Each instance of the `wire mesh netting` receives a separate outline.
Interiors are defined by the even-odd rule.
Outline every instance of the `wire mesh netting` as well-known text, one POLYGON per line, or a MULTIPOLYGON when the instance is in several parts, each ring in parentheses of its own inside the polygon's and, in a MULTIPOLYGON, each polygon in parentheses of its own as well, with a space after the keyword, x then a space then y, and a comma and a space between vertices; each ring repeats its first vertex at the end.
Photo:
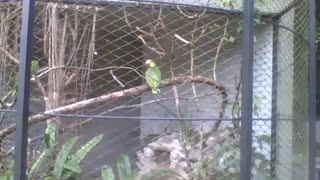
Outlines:
MULTIPOLYGON (((36 1, 33 35, 34 50, 31 67, 31 84, 28 153, 28 175, 29 179, 159 179, 239 179, 240 162, 241 78, 242 51, 247 49, 241 45, 242 19, 242 2, 221 0, 214 2, 195 1, 179 2, 127 1, 123 2, 100 1, 72 2, 36 1)), ((255 19, 253 79, 253 164, 252 173, 256 179, 288 179, 304 179, 307 175, 306 163, 308 150, 307 105, 307 56, 308 52, 307 35, 307 0, 285 1, 268 3, 260 0, 255 5, 259 15, 255 19)), ((1 2, 0 7, 0 65, 1 129, 0 134, 2 171, 7 173, 12 166, 14 147, 13 140, 15 128, 14 115, 16 103, 22 5, 18 2, 1 2)))

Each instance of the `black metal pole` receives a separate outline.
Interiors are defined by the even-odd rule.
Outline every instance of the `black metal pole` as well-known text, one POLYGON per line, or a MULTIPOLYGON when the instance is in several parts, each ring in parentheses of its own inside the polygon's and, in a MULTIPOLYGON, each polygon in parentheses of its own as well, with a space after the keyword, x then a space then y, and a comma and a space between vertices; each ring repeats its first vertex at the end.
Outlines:
POLYGON ((273 45, 272 70, 272 100, 271 121, 271 143, 270 164, 270 175, 271 179, 276 179, 276 165, 277 157, 276 155, 277 151, 277 147, 276 143, 277 139, 277 110, 277 89, 278 89, 277 85, 278 81, 277 82, 278 76, 278 46, 279 28, 278 23, 279 25, 279 19, 277 18, 273 18, 273 45))
POLYGON ((253 84, 253 62, 254 40, 253 42, 254 34, 254 0, 244 0, 243 7, 243 23, 242 46, 243 47, 242 54, 243 57, 242 62, 241 74, 242 82, 242 89, 241 112, 241 121, 240 144, 240 180, 250 180, 251 178, 252 145, 252 122, 253 84))
POLYGON ((316 158, 315 160, 316 154, 315 152, 316 148, 316 141, 315 137, 316 125, 316 41, 315 43, 316 37, 316 4, 315 0, 308 0, 308 20, 309 18, 308 27, 309 27, 308 34, 309 34, 308 39, 308 46, 309 51, 308 58, 308 108, 309 130, 309 180, 315 180, 316 170, 316 162, 315 164, 316 158))
POLYGON ((14 180, 26 180, 27 156, 27 149, 28 127, 29 105, 30 83, 30 74, 32 50, 32 36, 33 22, 34 4, 34 0, 23 0, 22 17, 21 41, 20 46, 19 78, 18 95, 17 102, 16 125, 16 135, 15 153, 14 176, 14 180))

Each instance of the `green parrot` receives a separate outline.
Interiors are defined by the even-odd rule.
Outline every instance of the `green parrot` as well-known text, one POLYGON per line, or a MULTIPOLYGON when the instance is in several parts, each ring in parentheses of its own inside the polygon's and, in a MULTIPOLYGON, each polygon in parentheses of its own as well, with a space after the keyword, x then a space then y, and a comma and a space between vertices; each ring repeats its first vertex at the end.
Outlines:
POLYGON ((148 69, 146 70, 145 77, 147 83, 151 88, 153 94, 158 94, 156 93, 160 92, 159 85, 160 87, 161 73, 161 72, 159 68, 156 64, 154 60, 149 59, 144 62, 148 65, 148 69))
POLYGON ((32 60, 31 65, 31 73, 32 75, 36 75, 36 74, 40 68, 39 61, 37 60, 32 60))

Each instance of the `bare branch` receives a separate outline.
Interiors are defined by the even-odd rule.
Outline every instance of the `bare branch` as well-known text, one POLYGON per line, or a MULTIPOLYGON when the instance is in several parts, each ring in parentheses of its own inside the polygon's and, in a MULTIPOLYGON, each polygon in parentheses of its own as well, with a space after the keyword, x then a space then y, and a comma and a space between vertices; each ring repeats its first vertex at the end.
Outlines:
POLYGON ((42 84, 38 78, 35 78, 35 81, 37 85, 41 91, 42 94, 45 102, 49 101, 48 100, 47 92, 42 84))
MULTIPOLYGON (((235 98, 232 105, 232 111, 231 109, 232 117, 234 119, 239 118, 239 109, 237 112, 236 107, 239 106, 239 97, 240 93, 241 79, 240 79, 238 83, 236 81, 237 86, 236 84, 236 93, 235 98)), ((239 126, 239 122, 235 120, 233 120, 234 127, 234 128, 238 128, 239 126)))
POLYGON ((224 38, 226 37, 228 24, 229 22, 229 20, 228 17, 225 24, 224 33, 220 40, 216 53, 214 61, 213 70, 213 79, 216 80, 217 80, 216 75, 216 68, 219 55, 220 54, 220 50, 223 44, 224 38))
POLYGON ((174 34, 174 38, 175 37, 179 40, 186 44, 189 44, 192 43, 183 38, 179 35, 178 34, 174 34))
POLYGON ((146 47, 153 51, 157 54, 161 56, 165 56, 165 54, 164 53, 159 51, 155 48, 147 44, 143 37, 141 36, 143 35, 138 35, 138 37, 146 47))
POLYGON ((203 16, 206 12, 206 8, 203 8, 205 9, 201 12, 200 16, 198 13, 192 14, 194 15, 189 15, 183 12, 179 5, 177 7, 178 10, 183 16, 188 18, 191 19, 203 16))
POLYGON ((76 72, 72 72, 74 73, 71 73, 71 75, 67 77, 66 81, 65 82, 65 87, 69 86, 76 78, 77 76, 76 77, 77 73, 76 72))
POLYGON ((124 69, 131 70, 138 74, 139 76, 143 76, 142 74, 138 72, 135 68, 127 66, 109 66, 101 68, 94 69, 82 67, 65 66, 56 66, 54 67, 46 68, 44 71, 37 75, 38 79, 46 74, 47 74, 51 71, 59 69, 73 69, 82 70, 86 70, 91 72, 102 71, 113 69, 124 69))
MULTIPOLYGON (((191 68, 190 66, 191 76, 195 75, 194 74, 194 68, 195 60, 194 49, 194 45, 196 40, 195 38, 195 34, 197 30, 198 26, 198 16, 196 16, 197 18, 195 21, 194 29, 193 30, 191 34, 190 46, 190 50, 191 68)), ((197 111, 200 111, 200 102, 198 98, 197 99, 197 94, 195 84, 193 83, 190 85, 192 86, 192 90, 194 95, 197 107, 197 111)), ((198 39, 200 39, 200 38, 202 34, 201 34, 198 39)))
MULTIPOLYGON (((49 110, 46 111, 42 114, 38 114, 30 117, 28 121, 29 125, 34 124, 38 122, 44 121, 52 117, 54 117, 54 113, 67 113, 72 112, 93 106, 96 106, 117 99, 130 96, 137 96, 141 94, 150 90, 150 87, 145 84, 145 85, 138 86, 120 91, 115 92, 102 95, 98 97, 93 98, 81 101, 68 105, 49 110)), ((201 76, 179 76, 169 79, 162 80, 160 87, 165 87, 170 86, 187 83, 204 83, 215 88, 217 90, 218 90, 223 98, 223 100, 226 99, 227 95, 225 87, 217 82, 211 79, 206 78, 201 76)), ((15 131, 17 125, 13 124, 8 127, 1 130, 0 133, 0 139, 1 139, 15 131)), ((222 103, 227 103, 224 101, 222 101, 222 103)))
POLYGON ((4 48, 0 48, 1 51, 12 61, 17 65, 19 65, 19 61, 18 58, 15 57, 11 54, 5 49, 4 48))

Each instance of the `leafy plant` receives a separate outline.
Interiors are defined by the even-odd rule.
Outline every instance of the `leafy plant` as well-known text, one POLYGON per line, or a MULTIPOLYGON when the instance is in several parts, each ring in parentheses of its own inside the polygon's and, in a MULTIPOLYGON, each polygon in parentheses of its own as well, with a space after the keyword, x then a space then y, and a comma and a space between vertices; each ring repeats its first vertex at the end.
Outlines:
POLYGON ((14 161, 12 160, 1 160, 0 165, 0 180, 13 180, 13 174, 12 170, 14 165, 14 161))
POLYGON ((177 176, 178 178, 179 174, 175 171, 170 169, 154 169, 152 170, 151 170, 147 173, 142 176, 141 179, 142 180, 152 180, 167 176, 177 176))
MULTIPOLYGON (((129 157, 125 155, 122 155, 120 159, 118 160, 117 165, 118 172, 120 180, 134 180, 134 175, 131 168, 129 157)), ((114 180, 115 178, 113 170, 111 168, 107 166, 103 166, 101 171, 102 179, 105 180, 114 180)))
MULTIPOLYGON (((103 135, 102 134, 93 138, 80 148, 76 153, 72 154, 72 150, 77 141, 78 141, 78 137, 71 137, 68 141, 64 143, 55 159, 54 163, 50 164, 48 169, 45 174, 45 180, 56 179, 66 179, 64 180, 78 179, 81 172, 81 168, 79 164, 83 159, 102 139, 103 135)), ((28 174, 29 179, 31 179, 35 173, 44 162, 54 151, 54 146, 49 146, 49 148, 46 148, 35 163, 33 165, 30 170, 28 174)))
POLYGON ((101 175, 103 180, 114 180, 115 177, 113 171, 110 167, 106 166, 103 166, 101 170, 101 175))
MULTIPOLYGON (((122 155, 120 159, 119 159, 117 163, 117 167, 119 178, 121 180, 134 180, 135 178, 135 176, 131 167, 129 157, 126 155, 122 155)), ((174 175, 175 176, 179 176, 179 174, 173 170, 167 169, 155 169, 151 170, 147 173, 142 175, 140 179, 143 180, 153 180, 162 177, 166 176, 170 176, 174 175)), ((101 174, 102 180, 115 180, 115 175, 113 171, 110 167, 106 166, 103 166, 101 170, 101 174)))
MULTIPOLYGON (((202 179, 208 179, 213 178, 209 176, 211 176, 215 179, 220 180, 235 180, 239 179, 240 167, 240 155, 239 142, 233 139, 229 141, 225 141, 220 144, 220 149, 216 150, 208 155, 204 156, 201 163, 199 161, 193 169, 193 178, 198 180, 200 175, 202 179)), ((254 136, 254 138, 258 144, 258 148, 252 146, 252 161, 253 173, 257 179, 265 180, 270 178, 270 160, 268 159, 268 155, 263 153, 262 151, 265 147, 265 145, 271 145, 272 141, 271 137, 266 135, 257 135, 259 136, 254 136)))

